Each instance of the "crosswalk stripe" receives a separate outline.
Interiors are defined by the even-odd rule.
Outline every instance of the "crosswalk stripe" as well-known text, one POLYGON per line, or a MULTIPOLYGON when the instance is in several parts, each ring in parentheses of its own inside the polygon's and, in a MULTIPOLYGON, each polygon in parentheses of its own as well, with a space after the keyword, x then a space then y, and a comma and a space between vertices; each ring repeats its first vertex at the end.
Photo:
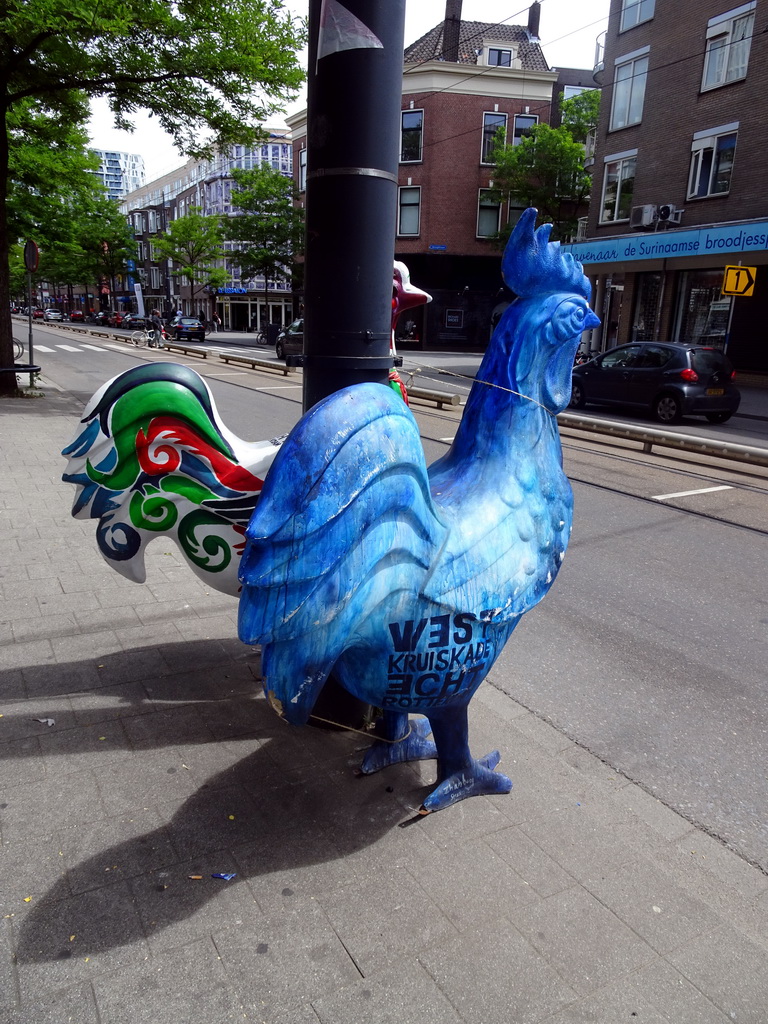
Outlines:
POLYGON ((45 353, 54 353, 55 350, 46 346, 38 344, 34 344, 34 353, 40 352, 45 353))
POLYGON ((105 348, 90 344, 82 343, 83 348, 99 352, 106 352, 107 350, 105 348))
POLYGON ((78 352, 82 351, 82 349, 64 344, 57 344, 55 348, 70 352, 78 352))

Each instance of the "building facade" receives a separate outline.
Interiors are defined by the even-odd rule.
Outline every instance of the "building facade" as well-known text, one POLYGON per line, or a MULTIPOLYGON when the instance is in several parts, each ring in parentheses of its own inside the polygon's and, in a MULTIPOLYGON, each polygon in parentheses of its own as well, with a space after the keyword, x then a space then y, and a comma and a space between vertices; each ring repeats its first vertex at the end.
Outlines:
POLYGON ((768 372, 768 351, 756 326, 768 315, 768 198, 764 184, 768 161, 764 144, 763 101, 768 83, 768 39, 763 30, 768 0, 736 4, 722 0, 612 0, 605 48, 595 72, 604 89, 594 155, 594 185, 585 241, 570 247, 595 284, 595 307, 604 322, 591 338, 592 351, 635 339, 670 340, 723 347, 739 371, 768 372))
MULTIPOLYGON (((539 43, 539 3, 532 4, 526 26, 466 21, 442 22, 405 50, 401 118, 401 135, 395 258, 407 264, 413 282, 434 296, 431 304, 408 312, 409 327, 398 324, 399 343, 432 348, 485 348, 499 313, 512 297, 502 285, 499 249, 495 237, 501 225, 518 213, 492 197, 493 167, 490 156, 496 132, 501 128, 513 145, 537 122, 550 122, 553 90, 559 74, 549 69, 539 43)), ((307 116, 305 110, 288 119, 293 138, 295 177, 300 193, 306 189, 307 116)))
MULTIPOLYGON (((270 281, 268 290, 263 278, 242 279, 239 268, 228 260, 223 261, 230 274, 228 284, 215 289, 205 287, 194 290, 189 282, 175 272, 169 261, 159 259, 152 240, 158 235, 165 232, 172 221, 198 207, 203 215, 238 216, 231 202, 232 168, 248 170, 266 163, 287 176, 293 176, 291 137, 285 129, 269 130, 269 139, 257 147, 236 146, 210 160, 193 160, 127 196, 121 204, 137 243, 137 262, 119 297, 125 306, 135 306, 134 284, 140 282, 146 308, 157 307, 167 315, 179 308, 190 314, 203 313, 207 320, 217 311, 225 328, 237 330, 256 329, 270 323, 288 324, 294 316, 290 281, 270 281)), ((224 250, 236 248, 236 243, 226 242, 224 250)))
POLYGON ((146 179, 143 157, 139 155, 125 152, 100 150, 91 150, 98 156, 100 163, 98 171, 94 172, 104 186, 110 198, 119 201, 123 199, 130 193, 143 186, 146 179))

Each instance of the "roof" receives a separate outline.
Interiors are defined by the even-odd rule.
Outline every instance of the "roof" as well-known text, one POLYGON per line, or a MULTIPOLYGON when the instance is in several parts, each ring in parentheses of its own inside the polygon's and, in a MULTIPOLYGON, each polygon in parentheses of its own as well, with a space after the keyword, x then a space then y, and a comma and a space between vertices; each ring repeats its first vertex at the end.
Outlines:
MULTIPOLYGON (((515 43, 518 51, 518 56, 523 70, 534 71, 550 71, 539 42, 532 41, 527 30, 524 26, 473 21, 461 21, 459 41, 459 64, 477 64, 479 58, 475 50, 480 49, 484 38, 491 38, 495 41, 515 43)), ((404 64, 410 64, 442 59, 444 22, 440 23, 404 50, 404 64)))

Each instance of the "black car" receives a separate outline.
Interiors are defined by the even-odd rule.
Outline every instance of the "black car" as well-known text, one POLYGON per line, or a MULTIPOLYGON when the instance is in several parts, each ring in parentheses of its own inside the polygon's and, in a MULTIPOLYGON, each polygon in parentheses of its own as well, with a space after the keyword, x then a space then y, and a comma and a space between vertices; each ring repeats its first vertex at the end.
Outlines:
POLYGON ((283 359, 288 355, 301 354, 303 351, 304 333, 303 328, 303 318, 299 318, 286 327, 279 331, 275 344, 276 355, 279 359, 283 359))
POLYGON ((711 423, 724 423, 735 413, 740 403, 740 394, 733 382, 735 374, 729 360, 720 349, 678 343, 656 342, 641 342, 616 347, 573 369, 570 407, 581 408, 587 404, 634 406, 649 410, 661 423, 676 423, 685 415, 703 415, 711 423))
POLYGON ((180 341, 186 339, 203 341, 205 338, 205 328, 202 322, 196 317, 185 317, 183 316, 174 320, 171 325, 175 333, 176 340, 180 341))

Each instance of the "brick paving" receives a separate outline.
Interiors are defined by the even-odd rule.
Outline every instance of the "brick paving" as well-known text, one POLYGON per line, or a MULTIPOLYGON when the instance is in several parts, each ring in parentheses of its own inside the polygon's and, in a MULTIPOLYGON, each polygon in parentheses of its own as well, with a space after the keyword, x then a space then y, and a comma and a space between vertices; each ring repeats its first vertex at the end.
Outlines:
POLYGON ((470 707, 472 749, 499 749, 516 786, 508 797, 475 798, 401 829, 420 804, 435 765, 398 766, 363 780, 352 774, 366 740, 354 734, 291 729, 276 719, 260 693, 258 653, 236 640, 236 601, 212 591, 187 569, 177 549, 160 539, 147 550, 147 584, 132 585, 106 567, 95 548, 94 524, 69 517, 73 488, 61 482, 61 449, 72 435, 79 407, 71 395, 49 392, 45 398, 0 402, 0 1024, 460 1024, 764 1024, 768 1016, 768 877, 485 682, 470 707))

